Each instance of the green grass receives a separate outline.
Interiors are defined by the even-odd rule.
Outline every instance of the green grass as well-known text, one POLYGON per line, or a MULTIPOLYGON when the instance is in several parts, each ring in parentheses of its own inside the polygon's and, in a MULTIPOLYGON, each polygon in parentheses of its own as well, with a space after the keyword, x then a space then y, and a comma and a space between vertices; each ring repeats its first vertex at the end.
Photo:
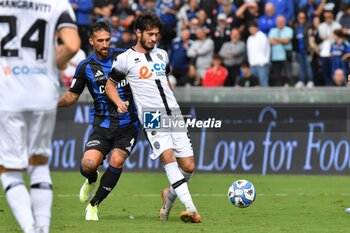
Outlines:
MULTIPOLYGON (((183 208, 178 199, 168 222, 158 222, 158 212, 161 205, 160 192, 167 185, 166 174, 144 173, 124 173, 117 187, 100 207, 100 222, 84 222, 84 213, 85 205, 80 203, 77 194, 83 181, 82 177, 78 173, 53 173, 54 189, 54 199, 51 233, 94 233, 101 232, 105 233, 116 232, 201 232, 213 232, 266 233, 295 232, 302 233, 317 232, 342 233, 349 232, 350 214, 346 214, 344 210, 350 203, 350 178, 345 176, 273 176, 222 174, 195 174, 190 184, 190 189, 194 200, 203 218, 203 223, 199 224, 182 223, 178 217, 183 208), (246 209, 240 209, 231 205, 226 195, 228 187, 234 179, 247 179, 253 182, 257 190, 257 198, 254 204, 246 209)), ((4 193, 0 192, 0 233, 21 232, 5 201, 4 193)))

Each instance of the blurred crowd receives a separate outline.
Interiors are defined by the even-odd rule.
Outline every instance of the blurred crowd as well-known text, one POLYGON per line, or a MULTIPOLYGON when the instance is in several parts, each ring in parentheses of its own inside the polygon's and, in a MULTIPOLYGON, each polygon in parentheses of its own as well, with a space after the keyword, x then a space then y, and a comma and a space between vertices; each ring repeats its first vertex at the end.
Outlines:
MULTIPOLYGON (((346 86, 346 77, 349 72, 350 42, 350 0, 192 0, 70 0, 76 15, 79 32, 82 42, 81 50, 87 55, 91 53, 88 41, 88 30, 91 23, 97 20, 109 20, 112 29, 111 38, 111 47, 117 47, 130 48, 135 42, 135 37, 133 33, 133 23, 137 15, 146 10, 157 13, 163 21, 165 26, 160 36, 157 46, 168 51, 172 74, 171 81, 174 86, 192 85, 197 86, 239 86, 243 87, 258 86, 290 86, 311 88, 315 86, 346 86)), ((84 56, 80 54, 71 64, 77 64, 84 56)), ((69 84, 69 77, 63 77, 65 83, 69 84)))

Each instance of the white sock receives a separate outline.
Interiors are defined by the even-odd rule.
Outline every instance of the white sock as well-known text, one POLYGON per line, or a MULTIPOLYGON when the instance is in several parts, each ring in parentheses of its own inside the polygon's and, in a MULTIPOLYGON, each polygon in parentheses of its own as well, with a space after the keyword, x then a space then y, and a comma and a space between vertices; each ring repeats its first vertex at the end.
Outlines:
MULTIPOLYGON (((165 209, 170 210, 172 208, 173 204, 175 201, 177 196, 176 195, 175 191, 171 185, 170 187, 170 191, 167 196, 167 198, 165 202, 165 209)), ((182 173, 185 178, 187 183, 189 183, 191 177, 193 173, 189 173, 185 172, 179 167, 180 172, 182 173)))
POLYGON ((187 182, 183 182, 185 179, 180 170, 177 162, 173 162, 173 163, 166 164, 164 167, 169 181, 172 186, 175 185, 174 191, 180 200, 182 204, 187 208, 185 209, 191 212, 197 212, 197 210, 193 203, 191 196, 189 192, 187 182))
POLYGON ((0 176, 4 191, 6 192, 6 197, 10 207, 12 211, 22 230, 27 233, 33 232, 34 226, 34 219, 31 207, 31 200, 28 191, 25 186, 23 179, 22 172, 5 172, 0 176))
POLYGON ((49 231, 51 215, 51 211, 53 196, 52 188, 51 184, 52 184, 50 173, 48 165, 41 165, 37 166, 30 166, 28 169, 31 187, 30 194, 32 202, 33 213, 34 215, 36 228, 41 230, 40 232, 44 233, 48 233, 49 231))

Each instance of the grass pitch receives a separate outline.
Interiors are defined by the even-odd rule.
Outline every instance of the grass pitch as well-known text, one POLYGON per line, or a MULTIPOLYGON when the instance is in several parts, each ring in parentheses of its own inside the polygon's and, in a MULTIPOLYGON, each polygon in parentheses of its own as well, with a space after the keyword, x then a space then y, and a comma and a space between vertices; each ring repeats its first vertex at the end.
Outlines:
MULTIPOLYGON (((178 215, 183 209, 181 203, 177 200, 168 222, 159 222, 158 215, 161 205, 160 192, 168 183, 164 173, 124 173, 121 178, 117 187, 99 208, 100 216, 100 222, 85 222, 84 217, 85 204, 81 204, 78 199, 78 193, 83 180, 79 173, 52 173, 54 184, 54 199, 51 233, 94 233, 101 232, 105 233, 124 232, 184 232, 214 232, 265 233, 296 232, 300 233, 323 232, 335 233, 340 232, 350 232, 350 214, 345 213, 344 209, 350 206, 350 178, 345 176, 286 176, 278 175, 270 176, 231 174, 195 174, 190 184, 191 193, 203 220, 202 224, 185 224, 179 220, 178 215), (230 184, 236 179, 248 179, 255 185, 257 192, 257 198, 253 205, 245 209, 235 208, 229 201, 227 197, 227 191, 230 184)), ((5 200, 4 193, 0 191, 0 233, 21 232, 5 200)))

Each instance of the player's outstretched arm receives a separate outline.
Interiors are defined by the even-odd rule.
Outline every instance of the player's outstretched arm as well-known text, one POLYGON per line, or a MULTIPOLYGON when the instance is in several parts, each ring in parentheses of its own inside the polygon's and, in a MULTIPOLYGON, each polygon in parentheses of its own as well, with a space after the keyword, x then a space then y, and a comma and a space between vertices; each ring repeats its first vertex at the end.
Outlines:
POLYGON ((58 46, 56 50, 56 64, 59 70, 60 69, 65 69, 70 59, 79 51, 81 42, 78 33, 77 29, 68 27, 63 27, 65 28, 60 29, 57 34, 60 39, 62 40, 63 44, 59 45, 58 46))
POLYGON ((121 100, 121 99, 116 88, 116 84, 110 80, 108 78, 107 83, 105 88, 107 96, 111 99, 118 108, 117 111, 120 113, 126 113, 130 102, 121 100))
POLYGON ((75 103, 76 103, 79 98, 80 94, 74 93, 70 91, 66 91, 66 93, 59 99, 58 103, 58 107, 66 107, 71 105, 75 103))

